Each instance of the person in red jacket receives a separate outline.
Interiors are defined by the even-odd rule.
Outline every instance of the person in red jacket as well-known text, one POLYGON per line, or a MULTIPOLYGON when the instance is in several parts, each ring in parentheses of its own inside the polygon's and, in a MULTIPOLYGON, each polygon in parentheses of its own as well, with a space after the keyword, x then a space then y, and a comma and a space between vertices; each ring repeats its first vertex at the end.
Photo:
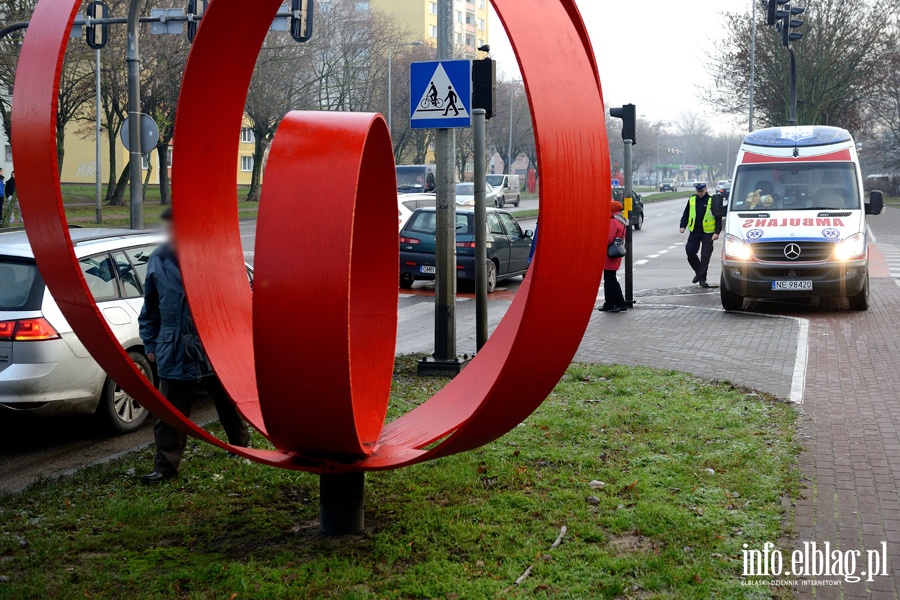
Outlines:
MULTIPOLYGON (((598 310, 605 312, 618 313, 626 311, 627 307, 620 284, 617 279, 617 272, 621 266, 622 258, 613 258, 607 257, 605 262, 603 279, 605 302, 598 310)), ((614 200, 611 204, 611 214, 607 246, 611 245, 616 238, 625 238, 626 232, 626 221, 622 214, 623 204, 614 200)))

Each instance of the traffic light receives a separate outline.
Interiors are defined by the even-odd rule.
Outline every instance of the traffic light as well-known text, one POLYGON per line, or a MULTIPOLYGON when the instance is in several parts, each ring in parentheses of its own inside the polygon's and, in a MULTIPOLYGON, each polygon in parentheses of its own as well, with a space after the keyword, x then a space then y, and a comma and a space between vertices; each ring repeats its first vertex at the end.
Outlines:
POLYGON ((292 0, 291 5, 290 32, 293 39, 298 42, 303 43, 311 39, 313 32, 314 0, 292 0))
POLYGON ((89 21, 85 28, 87 46, 96 50, 102 49, 107 43, 108 39, 108 24, 93 24, 94 20, 104 19, 108 18, 108 6, 103 2, 96 1, 91 3, 87 6, 86 13, 89 21))
POLYGON ((623 140, 631 140, 634 145, 637 145, 636 132, 636 106, 632 104, 628 104, 621 107, 610 109, 610 116, 623 120, 622 136, 623 140))
POLYGON ((793 0, 769 0, 767 20, 769 25, 774 25, 777 32, 781 33, 783 46, 790 47, 791 43, 802 39, 803 34, 794 30, 803 26, 803 21, 797 18, 800 15, 805 11, 805 7, 794 6, 793 0))
POLYGON ((193 43, 195 37, 200 24, 200 20, 206 12, 208 5, 208 0, 189 0, 187 11, 188 18, 187 31, 189 41, 193 43))
POLYGON ((472 106, 476 109, 484 109, 486 112, 486 119, 490 119, 496 112, 496 61, 489 58, 473 61, 472 78, 473 76, 473 97, 472 106))

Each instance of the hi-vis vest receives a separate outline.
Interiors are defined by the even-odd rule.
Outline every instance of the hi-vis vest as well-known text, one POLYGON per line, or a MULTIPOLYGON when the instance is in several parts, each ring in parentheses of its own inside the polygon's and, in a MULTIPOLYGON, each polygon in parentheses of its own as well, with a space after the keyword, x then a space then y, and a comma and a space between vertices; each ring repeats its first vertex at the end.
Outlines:
MULTIPOLYGON (((702 221, 704 233, 715 233, 715 217, 712 211, 712 198, 707 195, 707 202, 706 211, 702 221)), ((693 195, 690 199, 690 207, 688 225, 688 231, 694 231, 697 218, 697 196, 693 195)))

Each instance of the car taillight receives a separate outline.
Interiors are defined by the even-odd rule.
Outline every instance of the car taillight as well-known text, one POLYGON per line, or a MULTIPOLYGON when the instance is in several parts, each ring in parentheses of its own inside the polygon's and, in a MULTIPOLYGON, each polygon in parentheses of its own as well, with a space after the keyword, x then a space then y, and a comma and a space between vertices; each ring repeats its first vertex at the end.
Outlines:
POLYGON ((399 240, 401 244, 407 244, 416 245, 421 243, 420 240, 413 238, 409 238, 401 236, 399 240))
POLYGON ((456 245, 457 248, 473 249, 475 248, 475 244, 474 240, 469 242, 457 242, 456 245))
POLYGON ((23 319, 12 321, 6 321, 0 322, 0 340, 7 341, 37 341, 59 339, 60 337, 57 331, 51 326, 47 320, 41 317, 32 319, 23 319))

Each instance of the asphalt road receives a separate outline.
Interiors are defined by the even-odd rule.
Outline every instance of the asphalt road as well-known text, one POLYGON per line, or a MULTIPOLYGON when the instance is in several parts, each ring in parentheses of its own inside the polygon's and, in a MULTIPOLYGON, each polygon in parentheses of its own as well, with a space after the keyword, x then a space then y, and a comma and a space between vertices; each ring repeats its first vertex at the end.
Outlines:
MULTIPOLYGON (((152 431, 149 422, 139 431, 126 436, 110 436, 89 416, 65 419, 0 422, 0 492, 15 492, 37 480, 71 473, 83 466, 105 461, 152 442, 152 431)), ((685 237, 678 234, 678 218, 683 206, 682 200, 647 204, 644 230, 635 233, 634 244, 636 297, 653 289, 683 287, 691 278, 681 250, 685 237)), ((433 301, 433 284, 419 281, 412 290, 401 290, 399 295, 397 354, 430 353, 433 349, 434 306, 433 301)), ((475 349, 475 302, 471 290, 461 287, 457 315, 458 352, 471 355, 475 349)), ((492 329, 503 318, 521 282, 521 277, 500 283, 497 293, 490 297, 489 320, 492 329)), ((253 265, 256 221, 243 221, 240 228, 246 261, 253 265)), ((194 419, 205 424, 216 417, 210 400, 201 400, 194 408, 194 419)), ((538 200, 524 200, 520 208, 529 211, 538 207, 538 200)), ((521 220, 524 228, 533 230, 536 220, 521 220)), ((718 267, 714 265, 713 272, 717 277, 718 267)), ((153 470, 149 463, 146 471, 153 470)))

